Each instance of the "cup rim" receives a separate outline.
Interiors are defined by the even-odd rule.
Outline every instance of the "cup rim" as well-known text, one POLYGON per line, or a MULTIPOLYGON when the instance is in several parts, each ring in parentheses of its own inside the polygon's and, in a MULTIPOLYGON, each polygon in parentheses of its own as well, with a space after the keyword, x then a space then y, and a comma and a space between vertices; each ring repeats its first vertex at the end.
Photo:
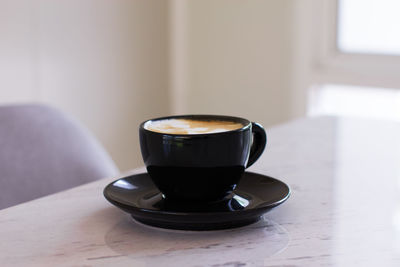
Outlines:
POLYGON ((224 115, 206 114, 186 114, 184 115, 175 115, 159 117, 154 118, 150 119, 144 121, 140 124, 139 129, 152 134, 167 136, 197 137, 210 136, 227 134, 235 132, 242 132, 246 130, 251 127, 252 123, 248 120, 244 118, 233 116, 224 115), (214 118, 217 120, 226 120, 235 121, 243 124, 243 127, 237 129, 226 131, 214 133, 192 134, 181 134, 165 133, 157 132, 149 130, 144 127, 147 122, 154 121, 170 119, 176 119, 176 118, 180 119, 181 118, 214 118))

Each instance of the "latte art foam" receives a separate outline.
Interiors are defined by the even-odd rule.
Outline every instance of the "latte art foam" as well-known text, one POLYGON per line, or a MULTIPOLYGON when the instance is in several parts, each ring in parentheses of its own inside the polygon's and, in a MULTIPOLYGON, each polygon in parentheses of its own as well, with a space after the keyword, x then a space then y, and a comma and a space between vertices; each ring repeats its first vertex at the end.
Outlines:
POLYGON ((243 127, 243 124, 231 121, 214 120, 212 121, 201 120, 181 119, 165 119, 167 120, 148 121, 144 126, 145 129, 152 131, 161 133, 176 134, 199 134, 216 133, 229 131, 238 129, 243 127))

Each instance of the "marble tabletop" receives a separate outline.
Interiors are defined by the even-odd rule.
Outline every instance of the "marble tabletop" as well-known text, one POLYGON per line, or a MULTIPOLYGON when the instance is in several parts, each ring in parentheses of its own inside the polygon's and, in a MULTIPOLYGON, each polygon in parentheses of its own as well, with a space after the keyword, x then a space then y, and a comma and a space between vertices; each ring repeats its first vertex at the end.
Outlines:
MULTIPOLYGON (((165 230, 142 225, 133 221, 127 214, 108 203, 102 195, 103 187, 116 178, 105 179, 0 211, 0 266, 222 266, 400 266, 400 123, 385 121, 328 117, 302 119, 268 129, 269 142, 265 153, 249 170, 278 178, 291 186, 292 194, 288 201, 263 216, 260 222, 245 227, 227 230, 198 232, 165 230)), ((143 168, 132 171, 134 173, 144 172, 143 168)))

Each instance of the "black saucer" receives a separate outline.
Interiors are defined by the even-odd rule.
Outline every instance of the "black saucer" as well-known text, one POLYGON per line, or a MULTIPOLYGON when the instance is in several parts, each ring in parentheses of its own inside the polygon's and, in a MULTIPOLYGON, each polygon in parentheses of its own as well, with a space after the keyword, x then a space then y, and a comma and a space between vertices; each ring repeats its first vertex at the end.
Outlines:
POLYGON ((153 226, 172 229, 193 230, 213 230, 231 228, 242 226, 258 221, 262 214, 283 203, 290 196, 290 189, 285 183, 273 178, 259 174, 249 172, 245 172, 244 176, 233 193, 221 201, 204 204, 199 204, 187 202, 185 203, 166 200, 155 186, 147 173, 138 174, 116 180, 105 187, 103 194, 107 200, 119 208, 131 214, 133 218, 142 223, 153 226))

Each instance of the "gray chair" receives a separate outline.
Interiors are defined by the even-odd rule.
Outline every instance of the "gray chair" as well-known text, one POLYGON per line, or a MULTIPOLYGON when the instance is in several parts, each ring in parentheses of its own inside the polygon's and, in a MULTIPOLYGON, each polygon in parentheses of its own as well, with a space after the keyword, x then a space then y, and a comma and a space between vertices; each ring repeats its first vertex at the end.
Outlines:
POLYGON ((117 174, 118 170, 112 160, 104 149, 88 131, 74 119, 49 106, 31 104, 33 105, 18 105, 0 106, 0 209, 4 208, 70 188, 102 178, 111 177, 117 174))

